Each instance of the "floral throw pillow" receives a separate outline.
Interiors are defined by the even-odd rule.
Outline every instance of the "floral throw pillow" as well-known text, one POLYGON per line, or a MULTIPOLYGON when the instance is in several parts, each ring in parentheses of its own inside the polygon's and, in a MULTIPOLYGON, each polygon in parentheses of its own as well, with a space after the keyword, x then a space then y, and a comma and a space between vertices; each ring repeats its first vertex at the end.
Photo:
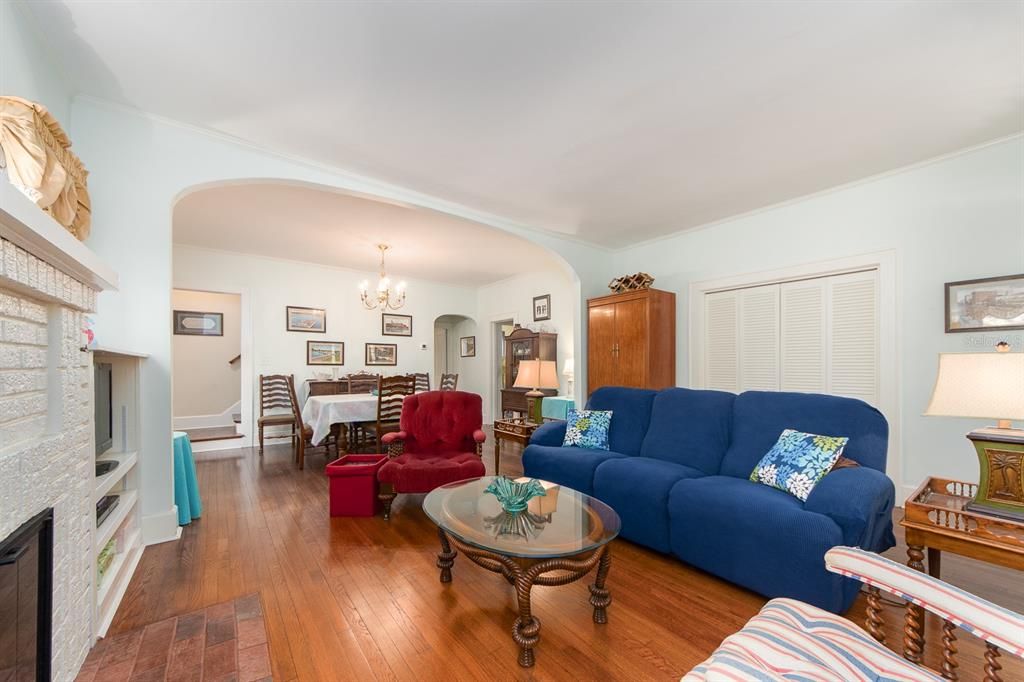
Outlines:
POLYGON ((806 501, 814 487, 833 467, 839 459, 849 439, 845 437, 824 436, 785 429, 775 444, 756 466, 750 476, 750 480, 788 492, 802 501, 806 501))
POLYGON ((567 418, 567 426, 563 446, 593 449, 609 450, 609 434, 612 411, 582 410, 570 409, 567 418))

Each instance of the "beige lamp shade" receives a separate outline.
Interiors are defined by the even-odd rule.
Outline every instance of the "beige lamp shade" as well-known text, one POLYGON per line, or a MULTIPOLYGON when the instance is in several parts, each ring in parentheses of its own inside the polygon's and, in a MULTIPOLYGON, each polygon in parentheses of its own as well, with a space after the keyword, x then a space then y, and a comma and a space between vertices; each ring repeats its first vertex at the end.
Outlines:
POLYGON ((558 382, 556 362, 552 361, 532 360, 524 360, 519 363, 517 377, 513 387, 519 388, 542 389, 558 388, 558 382))
POLYGON ((1024 353, 1007 353, 940 353, 939 358, 939 369, 931 400, 924 414, 931 416, 946 416, 1011 420, 1024 420, 1024 353))

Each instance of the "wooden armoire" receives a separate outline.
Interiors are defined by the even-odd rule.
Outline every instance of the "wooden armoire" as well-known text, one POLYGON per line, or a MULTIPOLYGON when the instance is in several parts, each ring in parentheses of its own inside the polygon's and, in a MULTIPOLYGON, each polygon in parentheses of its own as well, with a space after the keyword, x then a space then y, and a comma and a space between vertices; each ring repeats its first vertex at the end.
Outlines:
POLYGON ((654 289, 645 289, 595 298, 588 301, 588 395, 601 386, 620 386, 655 389, 674 386, 676 382, 675 356, 676 352, 675 293, 654 289))

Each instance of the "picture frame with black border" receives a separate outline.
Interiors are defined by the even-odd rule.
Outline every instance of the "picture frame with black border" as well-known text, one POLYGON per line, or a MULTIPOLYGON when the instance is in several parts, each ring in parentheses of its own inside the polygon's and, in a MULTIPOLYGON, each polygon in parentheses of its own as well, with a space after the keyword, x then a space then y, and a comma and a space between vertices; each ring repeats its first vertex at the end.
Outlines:
POLYGON ((544 295, 533 297, 533 321, 545 321, 551 319, 551 294, 544 295))
POLYGON ((365 364, 368 366, 393 366, 397 365, 397 352, 398 348, 397 344, 385 343, 377 343, 367 342, 365 345, 365 364))
POLYGON ((306 364, 313 366, 339 366, 344 365, 344 342, 336 341, 319 341, 309 340, 306 342, 307 348, 307 359, 306 364))
POLYGON ((1020 274, 949 282, 944 284, 944 331, 948 333, 1014 331, 1024 330, 1024 273, 1020 274), (1002 322, 992 323, 996 318, 1002 322))
POLYGON ((326 333, 326 313, 325 309, 321 309, 301 306, 286 306, 286 331, 292 332, 315 333, 326 333))
POLYGON ((224 336, 223 313, 182 310, 173 310, 173 334, 187 336, 224 336))
POLYGON ((410 315, 406 315, 387 313, 382 313, 381 318, 381 335, 386 336, 411 337, 413 334, 413 317, 410 315))

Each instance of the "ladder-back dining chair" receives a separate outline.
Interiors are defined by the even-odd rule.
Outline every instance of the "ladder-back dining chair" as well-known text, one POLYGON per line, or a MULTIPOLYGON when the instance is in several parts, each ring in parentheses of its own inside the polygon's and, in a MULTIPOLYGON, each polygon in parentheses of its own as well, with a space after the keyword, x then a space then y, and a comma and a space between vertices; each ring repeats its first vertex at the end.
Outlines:
POLYGON ((415 392, 424 392, 430 390, 430 378, 429 373, 414 373, 410 375, 414 378, 415 392))
POLYGON ((349 392, 353 394, 370 393, 377 387, 381 375, 363 371, 354 373, 350 374, 346 377, 349 384, 349 392))
POLYGON ((457 373, 451 374, 446 373, 442 374, 439 388, 443 391, 453 391, 457 390, 459 374, 457 373))
MULTIPOLYGON (((312 442, 313 431, 312 427, 304 423, 294 387, 294 380, 289 376, 287 383, 287 388, 291 399, 293 424, 298 428, 297 436, 296 461, 299 469, 303 469, 306 451, 307 447, 320 447, 312 442)), ((332 435, 328 435, 322 443, 328 460, 330 460, 330 447, 333 441, 337 453, 337 443, 332 435)))
POLYGON ((296 444, 296 425, 293 411, 294 389, 289 387, 293 380, 293 375, 275 374, 273 375, 260 375, 260 415, 257 422, 259 437, 259 454, 262 455, 264 450, 264 428, 270 426, 282 426, 291 425, 291 443, 294 448, 296 444), (282 409, 288 412, 270 412, 282 409))
POLYGON ((415 381, 410 375, 398 375, 389 377, 381 377, 378 382, 377 401, 377 421, 362 423, 360 430, 361 437, 365 439, 367 445, 374 443, 379 444, 381 438, 384 434, 398 430, 403 401, 406 396, 414 394, 415 390, 415 381))

